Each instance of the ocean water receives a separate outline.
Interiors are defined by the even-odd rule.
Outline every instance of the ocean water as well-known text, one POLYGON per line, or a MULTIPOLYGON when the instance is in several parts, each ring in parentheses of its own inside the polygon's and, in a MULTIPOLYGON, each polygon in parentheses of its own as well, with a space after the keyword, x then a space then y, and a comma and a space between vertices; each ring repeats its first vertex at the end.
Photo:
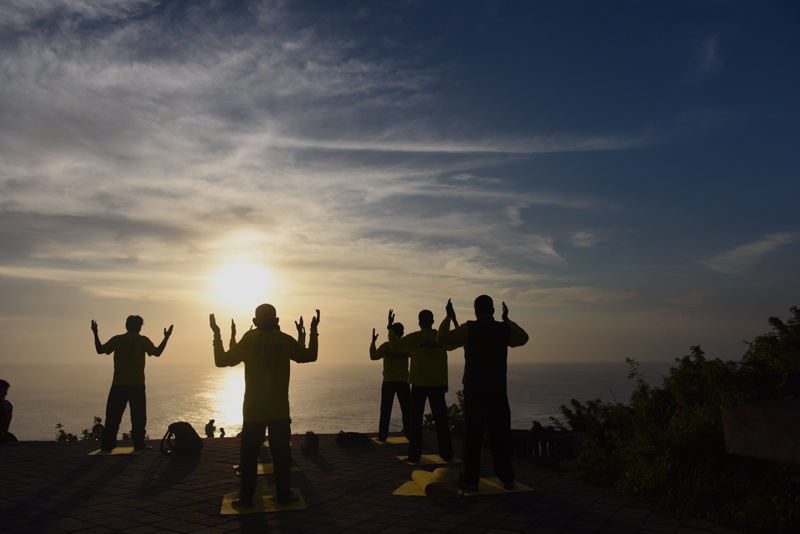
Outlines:
MULTIPOLYGON (((2 365, 0 376, 12 384, 7 398, 14 404, 14 415, 10 430, 21 440, 55 440, 57 422, 63 424, 66 432, 79 435, 82 429, 91 428, 94 415, 105 419, 105 404, 113 373, 113 364, 86 365, 30 365, 20 364, 2 365)), ((241 430, 241 410, 244 387, 243 366, 216 369, 213 364, 192 366, 168 365, 150 357, 146 367, 148 434, 151 439, 160 439, 171 422, 188 420, 201 435, 208 419, 215 419, 217 428, 223 427, 229 437, 241 430)), ((343 365, 314 363, 293 365, 290 387, 290 398, 293 433, 304 433, 308 430, 323 434, 344 431, 377 433, 382 367, 378 361, 364 364, 343 365)), ((509 400, 511 405, 513 428, 530 428, 533 419, 547 425, 551 416, 560 417, 559 407, 574 398, 583 401, 596 398, 627 403, 635 386, 634 381, 627 379, 628 367, 624 362, 607 363, 510 363, 508 375, 509 400)), ((660 385, 673 362, 643 362, 639 371, 651 385, 660 385)), ((450 357, 450 390, 447 396, 448 404, 455 403, 463 371, 463 361, 450 357)), ((399 406, 395 405, 390 431, 401 431, 399 406)), ((129 431, 129 414, 126 409, 120 431, 129 431)))

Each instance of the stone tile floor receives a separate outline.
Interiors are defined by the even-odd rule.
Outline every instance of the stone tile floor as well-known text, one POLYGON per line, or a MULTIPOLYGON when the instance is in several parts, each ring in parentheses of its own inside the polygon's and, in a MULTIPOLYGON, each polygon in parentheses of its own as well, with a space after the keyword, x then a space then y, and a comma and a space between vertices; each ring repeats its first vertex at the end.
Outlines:
MULTIPOLYGON (((309 509, 300 511, 232 516, 219 515, 223 495, 238 490, 238 480, 231 467, 238 462, 239 439, 204 439, 203 454, 193 457, 162 456, 158 451, 158 440, 150 443, 154 448, 140 455, 86 456, 99 447, 97 442, 22 442, 0 446, 0 532, 60 533, 65 532, 146 534, 164 532, 218 533, 274 531, 292 533, 379 532, 387 534, 423 533, 494 534, 519 533, 583 533, 724 534, 730 530, 690 518, 681 517, 568 478, 525 461, 514 459, 518 481, 535 488, 534 492, 464 497, 435 501, 425 497, 404 497, 391 495, 417 469, 396 459, 405 452, 405 445, 370 445, 347 449, 336 447, 333 435, 321 435, 319 454, 305 456, 299 451, 303 436, 293 436, 292 452, 300 471, 292 473, 292 486, 300 488, 309 509)), ((483 453, 483 476, 493 476, 488 450, 483 453)), ((425 435, 425 453, 435 453, 435 435, 425 435)), ((265 447, 261 459, 270 461, 265 447)))

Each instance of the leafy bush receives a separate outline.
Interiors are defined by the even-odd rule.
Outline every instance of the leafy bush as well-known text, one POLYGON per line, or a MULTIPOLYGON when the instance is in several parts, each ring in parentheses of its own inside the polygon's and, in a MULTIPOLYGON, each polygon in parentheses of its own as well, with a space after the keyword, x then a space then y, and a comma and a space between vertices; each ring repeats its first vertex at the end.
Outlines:
MULTIPOLYGON (((570 475, 596 485, 613 488, 621 493, 646 500, 679 513, 700 517, 729 527, 758 532, 800 532, 800 475, 776 463, 733 456, 726 453, 722 424, 721 409, 722 404, 797 399, 800 392, 800 309, 791 307, 793 316, 785 323, 775 317, 768 319, 773 331, 746 342, 747 351, 739 362, 707 359, 699 346, 691 347, 690 354, 677 360, 660 387, 652 387, 638 374, 638 363, 628 358, 630 378, 638 380, 629 405, 591 400, 583 404, 574 399, 560 411, 567 422, 580 420, 588 422, 580 457, 563 465, 570 475)), ((554 421, 563 429, 564 423, 554 421)))
MULTIPOLYGON (((464 425, 464 399, 462 390, 456 391, 457 402, 448 407, 448 421, 451 434, 458 436, 462 436, 464 425)), ((435 430, 435 425, 432 412, 423 415, 423 430, 435 430)))

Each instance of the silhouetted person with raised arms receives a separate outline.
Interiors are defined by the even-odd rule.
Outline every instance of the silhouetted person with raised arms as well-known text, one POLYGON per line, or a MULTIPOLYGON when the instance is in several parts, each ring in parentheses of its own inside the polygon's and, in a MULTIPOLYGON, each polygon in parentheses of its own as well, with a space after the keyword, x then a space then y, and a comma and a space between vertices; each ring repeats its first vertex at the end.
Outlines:
POLYGON ((394 350, 409 350, 410 363, 409 382, 411 386, 411 398, 409 424, 409 444, 407 461, 415 463, 420 461, 422 450, 422 423, 426 400, 429 402, 436 428, 440 457, 446 461, 453 460, 453 455, 445 395, 448 389, 447 351, 456 347, 447 347, 436 341, 437 331, 431 327, 434 321, 433 312, 423 309, 418 316, 420 330, 401 337, 397 336, 393 329, 394 317, 393 310, 389 310, 388 321, 388 334, 390 346, 394 350))
POLYGON ((162 354, 173 329, 173 325, 164 330, 164 339, 157 348, 148 337, 139 334, 144 322, 140 316, 131 315, 126 320, 126 333, 114 336, 105 344, 101 343, 98 334, 98 325, 95 320, 91 320, 91 328, 93 333, 97 354, 114 354, 114 374, 106 408, 106 425, 102 435, 101 450, 110 451, 116 447, 117 434, 126 405, 130 404, 130 414, 132 427, 131 434, 135 450, 143 450, 147 448, 144 444, 146 420, 145 369, 145 354, 158 357, 162 354))
MULTIPOLYGON (((372 339, 370 347, 370 360, 383 360, 383 379, 381 393, 381 400, 378 441, 386 441, 388 434, 395 394, 401 407, 403 431, 407 437, 409 431, 410 399, 410 388, 408 382, 409 353, 405 351, 397 351, 392 349, 388 341, 375 348, 378 335, 373 328, 372 339)), ((404 328, 401 323, 393 323, 393 331, 398 338, 403 338, 404 328)))
POLYGON ((511 459, 510 440, 510 410, 507 394, 507 363, 508 347, 523 346, 528 340, 527 332, 508 319, 508 309, 503 302, 502 322, 495 321, 493 302, 489 296, 483 294, 474 300, 475 321, 470 321, 450 331, 451 321, 456 322, 456 316, 450 300, 446 307, 447 316, 440 326, 437 339, 440 343, 465 348, 465 365, 463 382, 465 426, 462 453, 462 488, 477 491, 480 477, 480 460, 484 423, 487 429, 495 474, 507 489, 513 489, 515 476, 511 459))
POLYGON ((274 307, 268 303, 257 306, 253 323, 257 329, 248 331, 237 344, 232 337, 230 350, 226 352, 222 343, 220 331, 213 314, 210 315, 210 325, 214 335, 214 357, 216 367, 236 366, 244 361, 245 367, 245 384, 241 454, 241 487, 239 497, 232 503, 237 507, 252 508, 256 484, 259 452, 268 427, 270 451, 273 459, 276 490, 278 503, 285 504, 298 500, 291 491, 290 480, 291 457, 290 442, 290 418, 288 393, 290 374, 290 360, 300 363, 317 361, 318 335, 317 329, 320 319, 319 309, 311 322, 309 346, 305 347, 306 334, 302 316, 296 324, 298 334, 297 340, 280 331, 278 318, 274 307))
POLYGON ((4 380, 0 380, 0 443, 12 442, 17 441, 16 437, 8 431, 13 415, 13 404, 9 401, 6 398, 10 384, 4 380))

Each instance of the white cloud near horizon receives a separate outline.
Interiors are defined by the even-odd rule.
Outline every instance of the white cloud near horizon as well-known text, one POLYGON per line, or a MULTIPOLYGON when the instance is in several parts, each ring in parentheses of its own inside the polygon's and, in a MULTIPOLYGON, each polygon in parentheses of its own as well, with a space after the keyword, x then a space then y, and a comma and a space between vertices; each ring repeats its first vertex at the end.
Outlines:
POLYGON ((787 245, 792 244, 800 240, 800 233, 781 232, 766 235, 760 240, 731 249, 701 262, 708 267, 714 270, 725 274, 738 275, 746 274, 751 268, 767 255, 774 252, 787 245))

